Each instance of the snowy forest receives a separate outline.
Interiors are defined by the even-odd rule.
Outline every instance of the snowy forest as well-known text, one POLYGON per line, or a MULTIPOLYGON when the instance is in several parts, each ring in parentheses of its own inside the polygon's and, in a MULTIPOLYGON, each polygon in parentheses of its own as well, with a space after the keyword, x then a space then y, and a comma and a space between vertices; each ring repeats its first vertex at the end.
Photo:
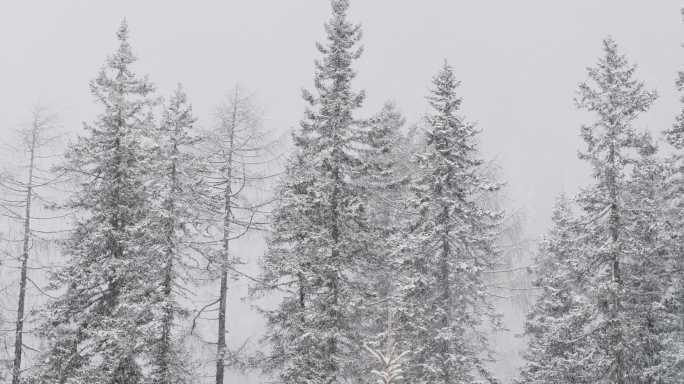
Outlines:
POLYGON ((59 108, 43 104, 28 105, 20 127, 2 127, 0 181, 0 383, 120 384, 267 383, 300 384, 583 384, 684 384, 684 61, 681 72, 668 74, 680 95, 677 114, 666 116, 667 125, 646 127, 641 120, 663 96, 646 82, 648 69, 637 66, 616 37, 604 36, 585 48, 599 55, 578 69, 584 77, 566 103, 575 108, 582 121, 571 133, 580 143, 573 161, 583 164, 587 182, 557 195, 541 237, 527 236, 525 211, 517 209, 508 190, 520 180, 505 177, 507 164, 483 151, 487 129, 469 110, 457 61, 436 60, 419 91, 424 113, 407 115, 391 93, 367 96, 386 101, 369 113, 366 93, 359 84, 360 60, 372 50, 352 12, 358 0, 328 0, 328 19, 316 20, 321 33, 304 42, 316 47, 316 56, 306 58, 312 87, 302 83, 299 120, 276 132, 268 128, 268 114, 249 84, 229 86, 206 117, 193 109, 193 94, 177 79, 172 93, 162 92, 142 68, 149 55, 137 46, 136 22, 124 17, 118 25, 97 25, 109 33, 111 51, 91 70, 91 82, 77 87, 88 90, 97 113, 77 128, 64 126, 59 108))

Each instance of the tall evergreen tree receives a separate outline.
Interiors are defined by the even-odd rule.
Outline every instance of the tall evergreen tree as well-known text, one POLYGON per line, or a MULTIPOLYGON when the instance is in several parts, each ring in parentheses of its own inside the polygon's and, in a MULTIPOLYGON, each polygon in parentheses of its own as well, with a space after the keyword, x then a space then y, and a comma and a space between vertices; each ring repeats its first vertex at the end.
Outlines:
POLYGON ((143 368, 148 361, 143 354, 147 337, 156 328, 153 304, 157 275, 161 269, 150 255, 153 242, 146 227, 149 217, 149 196, 145 181, 151 174, 151 161, 153 122, 150 108, 156 103, 151 96, 154 88, 147 79, 138 77, 130 68, 135 61, 128 40, 128 28, 125 20, 118 31, 119 47, 107 60, 99 75, 91 84, 91 91, 103 109, 94 123, 85 125, 87 135, 81 137, 68 149, 64 170, 79 181, 79 190, 71 198, 69 206, 80 214, 64 252, 71 258, 67 265, 53 276, 52 287, 59 290, 59 298, 48 307, 43 331, 49 345, 38 378, 41 382, 138 383, 142 380, 143 368))
POLYGON ((593 355, 583 348, 583 335, 592 313, 591 307, 584 298, 582 287, 577 284, 583 271, 582 257, 583 249, 577 239, 585 235, 583 226, 572 214, 570 201, 564 195, 557 201, 552 217, 552 228, 540 246, 536 261, 536 279, 533 285, 540 290, 536 303, 527 317, 525 332, 530 344, 525 355, 526 362, 521 371, 520 383, 534 384, 553 383, 589 383, 593 381, 593 355))
POLYGON ((264 339, 271 347, 265 359, 265 371, 278 374, 278 381, 286 383, 338 383, 366 375, 355 363, 363 352, 359 333, 354 322, 357 318, 356 305, 364 296, 364 285, 359 282, 359 268, 363 266, 371 245, 364 193, 356 179, 360 171, 360 147, 364 146, 361 126, 353 114, 362 104, 363 94, 352 89, 352 81, 355 76, 352 64, 362 52, 357 46, 361 36, 361 29, 347 21, 348 0, 332 0, 332 17, 326 24, 327 44, 317 46, 324 58, 316 63, 315 83, 316 93, 304 92, 304 98, 310 104, 300 128, 294 135, 295 152, 288 164, 279 191, 280 200, 273 214, 273 229, 264 263, 264 281, 269 288, 283 283, 290 288, 276 309, 265 312, 269 328, 264 339))
POLYGON ((451 67, 446 63, 433 79, 433 86, 428 99, 432 111, 427 117, 426 147, 417 157, 417 178, 412 181, 411 206, 417 218, 411 223, 411 232, 406 235, 405 254, 405 283, 401 289, 402 304, 398 318, 403 327, 400 332, 406 336, 412 353, 407 364, 407 380, 418 383, 451 383, 470 382, 479 377, 492 380, 483 360, 488 348, 483 326, 488 322, 499 323, 487 298, 484 273, 494 265, 498 257, 495 241, 501 213, 485 209, 485 196, 498 189, 498 185, 485 179, 476 143, 477 130, 459 116, 461 100, 456 93, 458 83, 451 67))
POLYGON ((153 383, 166 384, 174 384, 188 382, 190 373, 189 366, 181 344, 180 335, 174 332, 180 318, 184 317, 187 313, 178 303, 178 292, 187 280, 186 265, 189 260, 189 243, 196 238, 200 207, 197 196, 203 194, 204 183, 201 177, 206 167, 194 148, 199 141, 199 137, 192 131, 195 119, 185 93, 180 84, 165 106, 159 128, 156 134, 156 147, 154 163, 154 194, 152 202, 154 209, 148 230, 154 229, 156 237, 155 248, 158 253, 157 259, 161 264, 160 273, 154 278, 158 279, 157 300, 155 305, 158 328, 148 342, 153 356, 153 367, 150 379, 153 383))
POLYGON ((648 149, 633 167, 624 201, 628 210, 625 224, 626 242, 631 252, 625 254, 624 271, 624 300, 626 345, 629 345, 631 374, 630 379, 642 383, 677 383, 684 379, 682 355, 684 341, 681 328, 682 316, 681 304, 677 304, 677 288, 679 277, 677 262, 676 246, 673 246, 667 194, 668 167, 648 149))
POLYGON ((628 64, 627 59, 618 53, 616 44, 611 38, 603 41, 604 55, 595 67, 587 69, 591 83, 580 84, 578 104, 580 108, 596 114, 597 119, 593 124, 582 126, 582 136, 587 145, 586 150, 580 154, 580 158, 589 162, 592 167, 595 184, 583 191, 579 199, 580 205, 591 226, 590 236, 585 240, 591 245, 585 254, 587 270, 584 280, 595 306, 592 336, 586 339, 595 343, 596 353, 601 358, 595 366, 604 372, 610 382, 620 384, 627 382, 633 377, 635 366, 626 344, 626 317, 630 315, 625 309, 626 281, 631 278, 625 264, 628 253, 632 252, 625 231, 628 208, 624 203, 624 196, 627 190, 626 167, 636 161, 634 151, 648 151, 650 146, 648 138, 636 132, 632 124, 639 114, 647 110, 656 98, 655 93, 644 89, 644 84, 632 78, 636 67, 628 64))
MULTIPOLYGON (((674 274, 674 279, 667 296, 667 304, 675 314, 679 315, 680 320, 675 326, 675 330, 672 335, 674 341, 669 352, 671 363, 678 374, 673 376, 674 380, 684 381, 684 277, 684 217, 684 108, 676 118, 675 124, 665 132, 667 142, 674 148, 674 152, 668 162, 669 174, 665 188, 668 211, 666 220, 669 230, 669 253, 671 257, 671 267, 674 274)), ((684 91, 684 71, 680 71, 676 83, 679 92, 684 91)), ((684 96, 679 100, 684 103, 684 96)), ((684 16, 684 8, 681 12, 684 16)))
MULTIPOLYGON (((676 116, 676 120, 672 127, 666 130, 665 131, 666 140, 675 148, 680 151, 679 157, 681 158, 681 152, 684 148, 684 109, 680 114, 676 116)), ((678 77, 676 81, 676 86, 680 92, 684 91, 684 71, 680 71, 678 74, 678 77)), ((684 96, 679 100, 684 103, 684 96)), ((681 11, 684 16, 684 7, 681 11)))
MULTIPOLYGON (((666 200, 664 194, 667 177, 666 167, 655 157, 655 148, 649 135, 637 132, 633 127, 634 120, 649 108, 656 97, 655 93, 644 89, 644 84, 633 79, 635 68, 619 53, 614 40, 606 39, 603 43, 604 55, 595 67, 587 69, 591 83, 580 84, 579 107, 597 115, 596 123, 582 127, 582 136, 588 147, 579 157, 591 163, 595 183, 582 191, 577 201, 582 213, 568 241, 561 248, 564 265, 572 266, 574 278, 570 279, 556 271, 545 270, 546 275, 540 278, 551 288, 570 293, 565 301, 572 306, 548 306, 549 295, 544 292, 528 322, 528 332, 532 337, 532 349, 528 357, 529 362, 523 372, 523 382, 540 383, 550 378, 563 377, 567 382, 628 383, 676 383, 677 367, 672 361, 673 343, 676 339, 675 326, 679 317, 668 301, 676 272, 673 268, 670 234, 668 230, 666 200), (560 339, 558 331, 574 323, 579 314, 581 320, 565 340, 560 339), (549 324, 560 324, 554 328, 543 328, 549 324)), ((553 263, 561 253, 549 253, 553 263)))
POLYGON ((372 295, 369 299, 359 304, 364 306, 360 314, 359 324, 365 324, 363 332, 368 336, 366 341, 373 348, 380 348, 391 335, 386 334, 386 325, 383 320, 388 306, 393 307, 396 303, 396 275, 399 270, 398 247, 406 220, 404 209, 405 195, 408 183, 407 159, 409 150, 406 139, 401 131, 405 120, 394 104, 387 101, 379 112, 366 121, 362 139, 366 145, 361 152, 361 175, 356 182, 363 188, 368 209, 369 227, 374 239, 367 267, 361 270, 367 273, 363 280, 367 285, 365 289, 372 295))
POLYGON ((365 177, 358 181, 368 189, 369 197, 376 201, 372 202, 373 209, 381 216, 376 218, 382 226, 386 227, 390 218, 392 209, 387 200, 392 198, 386 195, 399 193, 401 185, 405 183, 407 173, 403 165, 407 163, 405 157, 407 150, 407 140, 401 131, 406 121, 393 102, 386 102, 378 113, 368 119, 364 125, 362 141, 367 145, 361 153, 361 159, 365 177))

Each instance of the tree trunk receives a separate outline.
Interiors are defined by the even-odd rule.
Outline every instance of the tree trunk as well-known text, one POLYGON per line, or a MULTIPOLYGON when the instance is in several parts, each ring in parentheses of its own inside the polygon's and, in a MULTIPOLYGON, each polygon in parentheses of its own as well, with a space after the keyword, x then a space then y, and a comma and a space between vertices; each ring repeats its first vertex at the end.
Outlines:
MULTIPOLYGON (((176 256, 176 245, 175 241, 176 229, 176 225, 175 200, 177 195, 178 189, 177 168, 176 163, 178 156, 178 149, 175 137, 174 140, 172 153, 171 178, 171 194, 167 202, 167 208, 170 214, 170 220, 167 224, 166 233, 168 245, 166 255, 166 263, 164 271, 164 278, 162 287, 165 300, 164 316, 162 320, 162 329, 161 342, 159 354, 159 367, 161 375, 161 384, 171 384, 170 363, 170 358, 173 346, 171 344, 171 331, 174 317, 173 308, 171 302, 173 283, 173 273, 174 259, 176 256)), ((178 131, 174 133, 177 135, 178 131)))
POLYGON ((164 317, 162 321, 162 329, 161 342, 159 354, 159 362, 158 362, 161 375, 161 384, 171 384, 170 363, 170 359, 172 347, 171 342, 171 331, 173 320, 173 309, 169 302, 172 291, 172 280, 173 262, 171 258, 169 258, 164 272, 163 291, 166 301, 166 306, 164 309, 164 317))
POLYGON ((27 186, 26 192, 23 243, 22 247, 20 284, 17 313, 14 352, 14 359, 12 375, 12 384, 20 384, 22 352, 23 348, 23 334, 25 303, 28 264, 30 241, 31 208, 33 187, 33 175, 35 154, 38 125, 37 117, 33 123, 29 153, 30 158, 29 163, 27 186))
POLYGON ((615 143, 610 146, 609 159, 610 169, 607 182, 609 190, 610 207, 609 212, 609 233, 611 244, 610 250, 611 254, 611 279, 614 286, 612 290, 612 303, 609 315, 615 329, 615 339, 613 347, 620 344, 620 348, 615 351, 615 370, 614 375, 616 384, 624 384, 624 366, 622 346, 622 333, 621 326, 618 322, 618 318, 620 309, 620 302, 618 290, 622 288, 622 282, 620 274, 620 267, 619 232, 620 219, 618 195, 617 176, 617 171, 615 161, 615 143))
MULTIPOLYGON (((445 312, 442 321, 441 328, 450 328, 451 318, 450 314, 452 309, 451 294, 449 276, 450 272, 449 267, 450 248, 449 241, 449 216, 448 209, 444 206, 443 213, 443 226, 442 253, 440 263, 440 280, 442 292, 441 304, 445 312)), ((442 373, 444 384, 448 384, 452 381, 450 365, 447 361, 449 357, 450 345, 449 341, 444 340, 441 350, 443 361, 442 373)))
MULTIPOLYGON (((331 259, 332 266, 340 262, 339 246, 340 242, 339 213, 339 185, 341 181, 340 173, 338 165, 334 164, 333 173, 334 185, 331 198, 331 222, 332 226, 331 231, 332 242, 331 259)), ((332 332, 333 336, 329 337, 328 342, 328 352, 326 357, 328 361, 328 368, 330 376, 328 380, 328 384, 337 382, 337 373, 338 369, 334 357, 337 353, 337 343, 336 332, 332 332)), ((337 273, 333 271, 329 273, 328 280, 329 288, 332 295, 332 303, 333 309, 338 307, 339 283, 337 273)), ((340 314, 335 309, 330 312, 334 325, 338 332, 340 331, 340 314)), ((335 159, 333 161, 337 162, 339 160, 335 159)))
POLYGON ((232 190, 231 186, 232 178, 232 167, 235 131, 237 124, 238 92, 238 88, 235 88, 232 113, 228 135, 229 139, 227 156, 226 161, 225 178, 226 184, 224 198, 224 204, 223 247, 222 251, 220 293, 219 302, 218 329, 216 367, 216 384, 223 384, 224 378, 224 361, 226 353, 226 327, 227 305, 228 277, 230 258, 230 235, 232 216, 232 190))

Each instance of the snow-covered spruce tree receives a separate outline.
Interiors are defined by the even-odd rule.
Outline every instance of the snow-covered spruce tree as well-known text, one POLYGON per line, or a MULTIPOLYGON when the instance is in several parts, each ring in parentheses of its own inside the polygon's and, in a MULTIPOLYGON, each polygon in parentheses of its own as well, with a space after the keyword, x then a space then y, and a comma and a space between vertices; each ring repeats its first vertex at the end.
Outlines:
POLYGON ((495 244, 501 214, 484 208, 485 196, 498 189, 498 185, 482 177, 482 165, 476 145, 477 130, 458 115, 461 100, 456 93, 458 83, 451 67, 446 63, 433 80, 433 88, 428 98, 432 111, 427 117, 427 147, 416 157, 417 177, 412 182, 411 208, 416 213, 404 246, 404 273, 398 317, 401 332, 412 353, 408 356, 406 378, 409 383, 453 383, 472 382, 478 379, 493 380, 485 366, 488 348, 484 327, 486 323, 498 324, 498 319, 488 301, 483 273, 492 267, 499 256, 495 244))
POLYGON ((403 157, 407 146, 406 139, 401 131, 405 123, 404 118, 393 102, 386 102, 378 113, 367 120, 363 132, 363 140, 366 145, 362 151, 363 177, 358 182, 368 189, 369 195, 374 201, 372 205, 379 215, 377 219, 381 225, 386 227, 391 218, 392 207, 387 204, 388 197, 382 195, 389 192, 396 194, 404 181, 407 173, 403 166, 407 162, 403 157))
POLYGON ((188 280, 185 266, 191 259, 193 252, 189 244, 197 238, 197 227, 201 205, 197 197, 205 192, 202 177, 207 165, 199 155, 196 147, 200 139, 192 129, 196 120, 192 113, 192 108, 180 84, 166 104, 156 136, 156 147, 154 163, 153 206, 149 230, 154 230, 153 236, 157 236, 154 249, 158 252, 157 260, 163 265, 159 274, 151 277, 157 279, 155 313, 157 329, 148 338, 147 344, 153 356, 153 366, 149 379, 152 383, 167 384, 185 383, 189 381, 190 366, 182 347, 181 335, 175 332, 179 320, 188 314, 178 303, 179 292, 188 280))
MULTIPOLYGON (((674 153, 668 161, 669 174, 665 188, 668 211, 666 220, 669 230, 669 253, 671 257, 671 267, 674 274, 672 284, 667 296, 667 304, 675 314, 679 314, 680 319, 671 336, 675 342, 670 345, 672 349, 669 354, 673 370, 676 374, 671 377, 673 381, 684 381, 684 276, 684 227, 684 108, 676 118, 675 124, 665 132, 666 141, 674 148, 674 153)), ((684 71, 680 71, 676 82, 679 92, 684 91, 684 71)), ((684 103, 684 96, 679 100, 684 103)))
POLYGON ((327 43, 317 45, 324 58, 316 63, 315 83, 316 93, 304 92, 304 98, 310 104, 300 128, 293 136, 295 151, 288 163, 279 190, 279 201, 272 215, 272 232, 263 264, 264 287, 289 287, 276 309, 264 311, 268 328, 264 340, 269 349, 262 360, 264 372, 277 376, 277 382, 333 384, 367 376, 356 363, 363 354, 362 343, 355 323, 357 304, 366 294, 363 284, 358 284, 359 268, 366 266, 372 240, 364 200, 364 192, 355 179, 360 171, 360 156, 358 148, 364 145, 361 126, 354 116, 363 99, 363 94, 352 90, 352 81, 355 75, 352 64, 362 52, 356 47, 361 35, 360 27, 347 22, 348 0, 332 0, 332 18, 326 23, 327 43))
POLYGON ((409 171, 407 167, 408 147, 407 141, 401 131, 405 120, 394 104, 387 101, 379 112, 365 122, 362 141, 366 144, 361 153, 361 174, 356 183, 365 191, 369 221, 369 231, 373 231, 372 253, 374 257, 369 259, 368 267, 360 271, 367 274, 362 280, 368 285, 363 289, 375 295, 358 305, 363 305, 358 323, 363 325, 363 332, 366 336, 366 341, 371 348, 379 347, 390 335, 385 335, 386 325, 384 321, 386 305, 395 305, 394 296, 396 292, 396 276, 399 270, 398 247, 406 222, 404 202, 409 171))
POLYGON ((668 166, 654 155, 650 148, 646 148, 630 176, 624 205, 628 207, 625 224, 626 240, 630 252, 625 254, 624 269, 624 303, 626 344, 634 356, 628 364, 635 366, 632 382, 647 383, 679 383, 684 379, 682 353, 684 349, 681 324, 682 316, 681 301, 677 302, 677 287, 681 274, 677 266, 681 253, 677 255, 677 244, 672 242, 673 235, 670 220, 667 191, 668 177, 668 166))
POLYGON ((592 383, 594 375, 594 355, 584 348, 584 333, 592 313, 592 308, 578 282, 585 268, 582 243, 577 241, 584 235, 584 228, 572 214, 570 201, 562 195, 557 202, 552 217, 552 229, 541 244, 536 260, 536 279, 533 284, 541 291, 534 306, 528 315, 525 325, 525 334, 529 341, 529 347, 525 355, 526 363, 522 368, 519 383, 534 384, 559 383, 592 383))
POLYGON ((36 378, 39 382, 64 383, 142 383, 143 369, 150 359, 144 355, 147 337, 158 328, 153 310, 161 267, 150 250, 153 246, 147 226, 149 215, 149 197, 144 182, 151 173, 151 160, 153 123, 150 110, 155 102, 151 95, 153 88, 147 79, 136 76, 130 68, 135 61, 128 40, 128 28, 124 20, 118 31, 119 48, 109 57, 99 75, 91 84, 91 90, 103 110, 94 123, 85 125, 87 135, 81 137, 68 150, 63 170, 79 181, 79 189, 71 198, 69 206, 78 212, 79 217, 64 250, 69 257, 68 264, 53 276, 51 283, 60 296, 45 309, 47 317, 42 330, 49 344, 36 378))
MULTIPOLYGON (((664 131, 667 142, 679 151, 679 158, 683 157, 682 156, 681 151, 684 150, 684 109, 677 117, 676 115, 676 120, 672 127, 664 131)), ((684 91, 684 71, 680 71, 678 74, 678 77, 676 81, 676 86, 680 92, 684 91)), ((679 100, 684 103, 684 96, 679 100)), ((684 16, 684 7, 681 11, 684 16)))
MULTIPOLYGON (((591 163, 595 184, 582 191, 577 201, 582 214, 575 223, 576 229, 568 232, 573 235, 565 246, 564 264, 572 266, 574 278, 564 277, 561 267, 541 270, 542 278, 552 290, 543 292, 527 324, 528 335, 532 337, 528 364, 523 371, 523 382, 624 383, 673 383, 681 381, 676 359, 677 324, 681 316, 672 304, 671 293, 677 274, 673 261, 672 244, 666 196, 667 175, 666 168, 655 156, 655 148, 649 135, 637 133, 632 124, 641 112, 646 111, 655 99, 655 93, 645 90, 643 83, 633 79, 634 69, 618 51, 615 42, 608 38, 603 44, 604 54, 597 66, 588 70, 592 84, 580 84, 579 106, 597 115, 597 122, 581 128, 588 149, 579 156, 591 163), (556 306, 548 299, 553 290, 574 292, 567 300, 571 307, 556 306), (578 319, 580 333, 575 327, 567 328, 578 319), (563 326, 570 331, 568 337, 562 337, 563 326)), ((546 252, 550 263, 560 255, 556 252, 546 252)))
POLYGON ((632 78, 636 67, 628 64, 626 58, 618 53, 616 44, 611 38, 603 41, 604 54, 595 67, 587 69, 591 83, 581 83, 579 90, 578 107, 595 114, 598 119, 593 123, 582 127, 582 137, 587 145, 586 150, 580 154, 580 158, 589 162, 593 170, 594 184, 582 192, 578 200, 587 224, 585 243, 586 272, 580 283, 585 287, 594 306, 592 324, 585 338, 586 348, 593 348, 595 376, 590 378, 594 381, 620 384, 635 381, 646 363, 640 360, 643 351, 628 342, 636 330, 630 328, 631 322, 629 286, 636 276, 630 271, 629 264, 635 252, 625 228, 629 218, 629 207, 624 203, 628 187, 627 167, 636 163, 638 151, 649 151, 651 146, 648 137, 637 133, 632 124, 639 114, 647 110, 656 98, 655 93, 644 89, 644 84, 632 78))

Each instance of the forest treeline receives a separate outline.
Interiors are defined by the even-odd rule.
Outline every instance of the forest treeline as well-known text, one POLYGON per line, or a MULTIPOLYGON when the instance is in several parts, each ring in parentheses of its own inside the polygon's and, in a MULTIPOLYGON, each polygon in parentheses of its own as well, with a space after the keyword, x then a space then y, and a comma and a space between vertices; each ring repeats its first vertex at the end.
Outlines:
MULTIPOLYGON (((492 300, 491 274, 503 267, 501 242, 508 216, 496 202, 503 185, 479 150, 479 128, 462 115, 458 76, 446 61, 434 75, 425 101, 429 111, 419 125, 407 130, 405 117, 391 101, 373 116, 361 116, 365 93, 354 86, 356 60, 361 56, 361 27, 347 20, 349 0, 331 0, 331 11, 314 69, 314 89, 302 93, 307 106, 298 128, 292 134, 293 151, 283 156, 260 124, 259 111, 246 92, 237 87, 216 112, 217 125, 210 129, 199 128, 189 99, 181 85, 168 97, 161 97, 147 77, 136 74, 126 21, 117 30, 118 47, 89 86, 100 113, 47 169, 40 165, 55 137, 53 115, 45 109, 35 108, 32 123, 20 132, 20 145, 29 162, 18 174, 2 173, 2 214, 15 238, 4 252, 1 267, 18 271, 17 287, 3 287, 3 294, 16 294, 16 307, 0 311, 4 332, 12 335, 7 358, 0 366, 0 380, 13 383, 174 384, 213 381, 224 384, 227 369, 255 370, 267 381, 290 384, 383 383, 548 383, 675 384, 684 382, 684 109, 670 127, 659 127, 668 148, 659 148, 651 134, 634 124, 656 99, 656 93, 636 78, 636 70, 610 37, 603 41, 601 58, 587 69, 587 80, 579 85, 575 104, 593 118, 577 129, 585 143, 578 157, 592 169, 592 180, 575 196, 558 196, 550 230, 536 252, 533 274, 536 300, 525 321, 526 359, 517 378, 495 377, 490 364, 496 357, 488 340, 491 331, 504 329, 492 300), (229 281, 236 278, 250 282, 250 299, 271 298, 276 304, 258 306, 267 327, 256 349, 230 350, 228 316, 238 316, 227 302, 229 281), (214 338, 204 343, 213 350, 211 379, 199 372, 193 341, 197 319, 205 310, 216 313, 214 338), (265 235, 268 247, 259 261, 259 275, 240 273, 242 258, 234 242, 256 231, 265 235), (48 286, 36 284, 34 275, 45 272, 30 266, 40 243, 60 240, 61 265, 50 269, 48 286), (215 298, 198 311, 190 311, 186 304, 191 292, 209 281, 216 282, 215 298), (50 299, 36 311, 27 310, 27 287, 32 285, 50 299), (269 163, 284 161, 284 171, 273 175, 269 163), (39 341, 39 349, 25 344, 26 334, 39 341), (41 220, 52 220, 48 229, 41 227, 41 220), (67 198, 49 199, 67 190, 67 198)), ((675 84, 684 92, 684 71, 675 84)))

